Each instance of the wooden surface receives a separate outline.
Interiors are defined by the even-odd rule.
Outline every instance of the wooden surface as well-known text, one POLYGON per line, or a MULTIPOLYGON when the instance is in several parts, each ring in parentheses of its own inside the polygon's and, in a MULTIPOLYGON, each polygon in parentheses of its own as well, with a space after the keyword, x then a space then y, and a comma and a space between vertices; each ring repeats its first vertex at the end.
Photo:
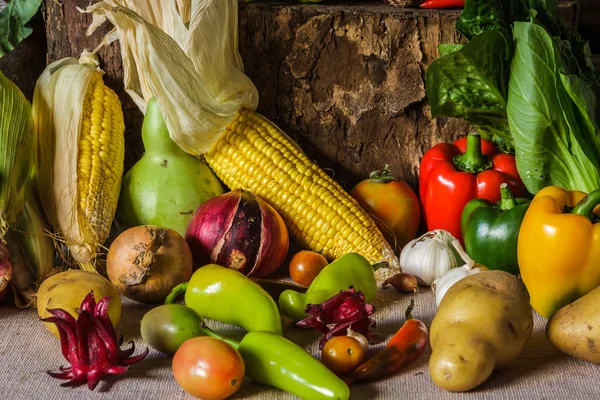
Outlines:
MULTIPOLYGON (((350 2, 346 1, 312 5, 266 2, 240 4, 240 49, 248 75, 258 87, 261 98, 258 111, 271 119, 298 142, 301 146, 320 166, 330 169, 336 178, 349 188, 370 171, 388 163, 395 174, 415 186, 420 158, 429 147, 437 142, 450 140, 467 131, 467 125, 460 120, 431 119, 425 96, 424 72, 427 65, 438 56, 437 44, 459 42, 461 38, 453 27, 460 10, 430 10, 408 9, 384 5, 380 0, 350 2)), ((84 32, 92 17, 78 13, 76 7, 86 7, 90 0, 46 1, 47 62, 67 56, 77 56, 84 48, 93 49, 108 29, 108 25, 91 37, 85 37, 84 32)), ((126 171, 143 153, 140 134, 142 116, 122 88, 122 73, 119 47, 116 43, 99 53, 108 84, 116 90, 123 103, 127 126, 126 171)), ((563 7, 566 19, 573 21, 576 15, 575 1, 568 1, 563 7)))

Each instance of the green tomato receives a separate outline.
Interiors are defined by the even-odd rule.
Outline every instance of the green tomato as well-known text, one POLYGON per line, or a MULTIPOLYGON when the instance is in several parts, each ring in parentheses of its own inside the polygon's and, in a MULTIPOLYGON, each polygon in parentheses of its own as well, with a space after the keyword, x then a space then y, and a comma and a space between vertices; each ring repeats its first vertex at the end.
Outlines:
POLYGON ((144 342, 153 348, 163 353, 173 355, 182 344, 189 339, 205 335, 201 329, 202 319, 195 311, 188 307, 178 304, 167 304, 156 307, 145 314, 141 322, 141 335, 144 342))

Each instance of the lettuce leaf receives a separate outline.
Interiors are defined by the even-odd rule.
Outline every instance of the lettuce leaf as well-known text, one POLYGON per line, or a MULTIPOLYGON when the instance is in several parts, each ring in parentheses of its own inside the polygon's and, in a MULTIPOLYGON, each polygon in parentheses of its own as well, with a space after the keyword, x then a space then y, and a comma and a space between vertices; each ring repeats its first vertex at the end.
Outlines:
POLYGON ((426 71, 427 93, 433 117, 448 116, 463 118, 478 129, 485 136, 497 135, 506 140, 511 139, 507 121, 506 104, 509 64, 508 44, 504 36, 498 31, 490 30, 474 37, 472 41, 461 47, 455 47, 441 48, 448 53, 432 63, 426 71))
POLYGON ((593 90, 577 75, 565 74, 559 40, 555 40, 545 28, 532 22, 514 22, 514 53, 510 69, 508 101, 508 120, 516 151, 516 160, 519 173, 529 191, 534 194, 544 187, 550 185, 558 185, 568 189, 575 189, 590 192, 600 187, 600 140, 598 126, 596 122, 598 102, 593 90))
POLYGON ((33 29, 26 25, 37 12, 41 4, 41 0, 13 0, 7 1, 0 0, 0 57, 14 49, 18 43, 30 35, 33 29))

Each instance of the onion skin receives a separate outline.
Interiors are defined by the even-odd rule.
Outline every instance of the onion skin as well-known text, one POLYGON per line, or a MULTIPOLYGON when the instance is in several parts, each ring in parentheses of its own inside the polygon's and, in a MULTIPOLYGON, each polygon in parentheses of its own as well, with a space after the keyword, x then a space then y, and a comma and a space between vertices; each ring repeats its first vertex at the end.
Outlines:
POLYGON ((216 264, 235 269, 248 276, 255 277, 264 277, 276 271, 284 261, 289 248, 289 237, 287 229, 281 217, 272 207, 259 197, 243 189, 237 189, 223 195, 212 198, 200 206, 196 211, 188 227, 186 234, 186 239, 192 252, 195 265, 200 266, 208 264, 216 264))
POLYGON ((110 280, 124 296, 137 301, 147 303, 154 303, 163 302, 174 287, 189 280, 193 271, 193 261, 191 252, 183 237, 171 229, 148 225, 130 228, 118 236, 110 247, 107 258, 107 273, 110 280))
POLYGON ((8 285, 12 278, 13 273, 13 269, 10 260, 10 256, 9 252, 7 248, 4 244, 0 243, 0 300, 4 299, 8 290, 8 285))

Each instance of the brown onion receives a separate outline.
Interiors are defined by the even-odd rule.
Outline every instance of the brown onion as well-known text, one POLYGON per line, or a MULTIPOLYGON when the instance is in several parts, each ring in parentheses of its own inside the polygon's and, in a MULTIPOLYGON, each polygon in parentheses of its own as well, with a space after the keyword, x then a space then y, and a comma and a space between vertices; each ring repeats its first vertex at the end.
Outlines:
POLYGON ((242 189, 238 189, 213 198, 207 201, 197 209, 186 231, 186 239, 192 251, 195 265, 201 266, 212 263, 235 269, 248 276, 261 277, 271 274, 278 269, 285 259, 289 248, 289 238, 287 229, 280 215, 268 204, 262 199, 248 191, 242 189))
POLYGON ((174 230, 160 227, 147 225, 130 228, 119 235, 112 244, 109 250, 107 258, 107 271, 109 279, 123 295, 134 300, 148 303, 163 302, 167 296, 176 285, 188 281, 192 275, 193 261, 191 252, 184 238, 174 230))

